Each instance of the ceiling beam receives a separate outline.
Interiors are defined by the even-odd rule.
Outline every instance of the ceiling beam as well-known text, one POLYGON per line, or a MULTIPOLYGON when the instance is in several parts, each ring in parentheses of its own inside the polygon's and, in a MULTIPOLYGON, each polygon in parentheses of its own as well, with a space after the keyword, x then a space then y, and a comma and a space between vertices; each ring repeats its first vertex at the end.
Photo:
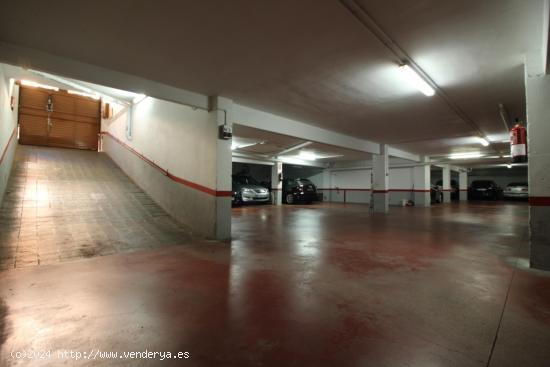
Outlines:
POLYGON ((234 104, 233 109, 234 122, 237 124, 292 137, 308 141, 331 145, 343 148, 374 154, 380 154, 380 147, 378 143, 358 138, 328 130, 298 121, 290 119, 273 114, 237 104, 234 104))
POLYGON ((388 147, 388 155, 394 157, 410 160, 416 162, 420 162, 421 160, 421 156, 416 154, 411 153, 389 146, 388 147))
POLYGON ((260 160, 243 157, 241 157, 233 155, 232 158, 232 162, 235 163, 241 163, 252 164, 265 165, 272 166, 276 163, 275 162, 269 161, 260 160))
POLYGON ((114 88, 147 95, 155 98, 205 110, 209 109, 208 97, 203 95, 136 76, 57 56, 43 51, 6 43, 0 41, 0 62, 48 73, 114 88))

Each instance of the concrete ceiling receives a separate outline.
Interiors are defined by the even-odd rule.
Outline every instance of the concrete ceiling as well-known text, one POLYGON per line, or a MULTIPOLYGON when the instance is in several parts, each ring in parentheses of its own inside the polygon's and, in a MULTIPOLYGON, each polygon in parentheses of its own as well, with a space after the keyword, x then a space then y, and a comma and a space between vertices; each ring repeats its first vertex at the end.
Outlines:
MULTIPOLYGON (((292 0, 265 1, 239 0, 228 2, 213 1, 111 1, 79 2, 70 1, 42 2, 21 0, 1 3, 1 13, 6 15, 0 23, 0 40, 49 52, 61 56, 136 75, 208 95, 224 95, 243 104, 353 136, 391 144, 399 148, 421 154, 445 154, 461 148, 457 142, 474 134, 471 127, 460 118, 437 96, 427 98, 403 81, 397 67, 398 60, 338 1, 292 0), (425 143, 438 139, 438 144, 425 143)), ((513 117, 525 118, 523 71, 524 54, 529 50, 540 47, 543 1, 539 0, 424 0, 420 1, 388 0, 357 0, 370 15, 486 134, 497 141, 507 137, 498 110, 498 103, 503 103, 513 117)))

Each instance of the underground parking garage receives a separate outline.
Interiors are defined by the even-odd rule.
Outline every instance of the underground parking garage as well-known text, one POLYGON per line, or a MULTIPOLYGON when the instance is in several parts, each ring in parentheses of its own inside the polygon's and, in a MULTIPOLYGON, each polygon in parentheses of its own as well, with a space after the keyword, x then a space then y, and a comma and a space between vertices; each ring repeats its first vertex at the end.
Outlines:
POLYGON ((233 2, 81 3, 2 2, 0 30, 0 366, 7 366, 450 366, 547 366, 550 360, 550 228, 549 147, 548 5, 548 1, 429 1, 413 4, 399 0, 281 1, 254 2, 239 0, 233 2))

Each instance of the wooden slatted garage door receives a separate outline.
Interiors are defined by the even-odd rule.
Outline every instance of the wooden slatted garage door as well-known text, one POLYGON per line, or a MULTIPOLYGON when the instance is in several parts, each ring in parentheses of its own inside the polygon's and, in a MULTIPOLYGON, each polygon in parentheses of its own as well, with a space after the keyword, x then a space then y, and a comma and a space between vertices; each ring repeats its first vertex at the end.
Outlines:
POLYGON ((20 93, 19 107, 20 143, 25 144, 96 150, 98 146, 98 134, 100 130, 100 101, 78 95, 70 94, 65 91, 55 91, 38 88, 21 86, 20 93), (49 97, 51 98, 53 110, 49 114, 47 107, 49 97))

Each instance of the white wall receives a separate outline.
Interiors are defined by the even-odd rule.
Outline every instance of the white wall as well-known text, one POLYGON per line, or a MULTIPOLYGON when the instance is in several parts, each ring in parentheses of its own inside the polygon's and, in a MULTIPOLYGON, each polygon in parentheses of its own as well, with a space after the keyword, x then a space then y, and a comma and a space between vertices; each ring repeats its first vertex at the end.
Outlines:
POLYGON ((116 116, 119 111, 124 109, 119 105, 115 105, 115 120, 102 120, 102 131, 108 131, 142 154, 175 175, 213 189, 216 189, 216 151, 212 148, 216 142, 216 129, 210 122, 209 113, 203 110, 194 110, 190 107, 149 97, 133 107, 133 130, 131 140, 126 137, 126 125, 128 118, 128 111, 116 116))
POLYGON ((17 136, 11 137, 17 127, 18 109, 18 94, 19 90, 18 86, 13 84, 6 76, 3 66, 0 63, 0 158, 3 153, 3 159, 0 165, 0 206, 4 195, 9 178, 17 144, 17 136), (12 111, 10 104, 12 93, 14 98, 14 107, 12 111))
POLYGON ((317 188, 323 188, 327 187, 330 183, 325 179, 326 175, 325 176, 324 170, 321 171, 316 173, 306 178, 310 179, 317 188))
POLYGON ((366 189, 370 189, 372 183, 371 177, 372 169, 362 169, 360 170, 339 170, 331 172, 331 188, 335 188, 366 189))
MULTIPOLYGON (((132 138, 127 137, 126 129, 129 111, 121 106, 115 106, 114 117, 109 120, 102 120, 102 131, 107 132, 174 176, 212 191, 216 192, 217 162, 217 123, 211 114, 203 110, 195 110, 186 106, 149 97, 133 107, 132 138)), ((183 184, 170 179, 104 133, 103 140, 103 150, 146 192, 169 213, 179 221, 187 225, 195 232, 210 237, 216 237, 216 196, 200 190, 193 185, 183 184)))
MULTIPOLYGON (((339 202, 362 203, 370 203, 372 184, 371 181, 372 169, 368 168, 360 169, 344 169, 347 167, 354 167, 369 166, 370 162, 366 161, 362 161, 351 164, 344 162, 337 165, 338 169, 329 169, 329 182, 322 188, 331 189, 325 191, 325 200, 339 202)), ((413 194, 414 172, 413 168, 389 168, 390 205, 398 205, 402 199, 413 199, 413 194)))
POLYGON ((398 190, 406 190, 414 188, 414 168, 399 168, 391 169, 391 167, 389 171, 390 177, 389 185, 391 190, 393 189, 398 190))

